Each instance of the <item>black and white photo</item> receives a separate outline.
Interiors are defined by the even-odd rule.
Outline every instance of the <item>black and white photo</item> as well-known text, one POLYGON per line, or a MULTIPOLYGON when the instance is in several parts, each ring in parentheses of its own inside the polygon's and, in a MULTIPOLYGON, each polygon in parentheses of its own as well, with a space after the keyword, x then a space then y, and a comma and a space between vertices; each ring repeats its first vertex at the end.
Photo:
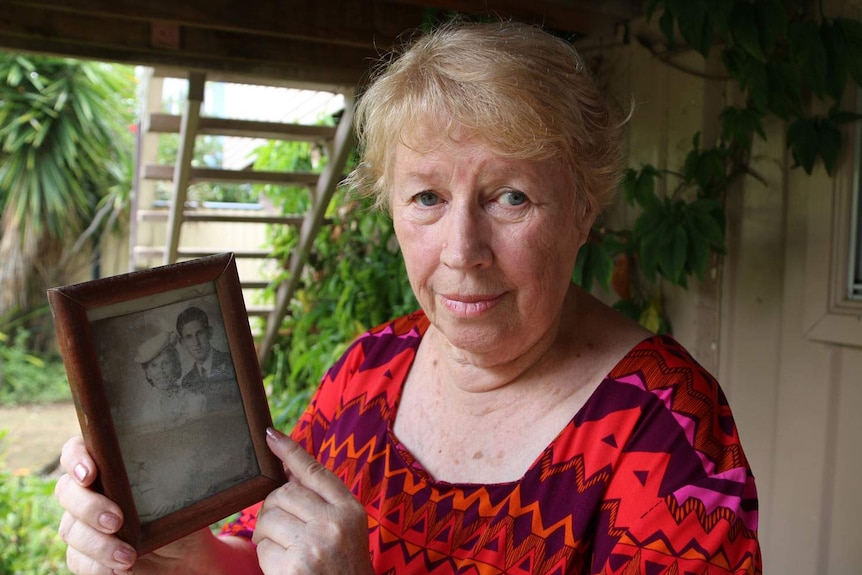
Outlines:
POLYGON ((233 257, 225 254, 48 290, 58 337, 84 437, 102 468, 104 489, 135 521, 127 522, 126 540, 143 552, 231 514, 284 481, 283 469, 265 445, 264 432, 271 421, 233 257))

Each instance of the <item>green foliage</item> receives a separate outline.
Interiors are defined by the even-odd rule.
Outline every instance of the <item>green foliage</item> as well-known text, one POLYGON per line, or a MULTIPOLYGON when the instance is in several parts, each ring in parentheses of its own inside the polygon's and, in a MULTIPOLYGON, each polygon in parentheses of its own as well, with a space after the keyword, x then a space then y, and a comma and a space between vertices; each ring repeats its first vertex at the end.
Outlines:
POLYGON ((743 122, 732 127, 725 125, 724 138, 732 134, 734 144, 750 149, 742 134, 755 132, 765 139, 763 131, 757 128, 768 114, 789 121, 786 137, 796 163, 810 174, 819 159, 829 173, 833 173, 841 144, 840 121, 834 113, 824 116, 810 115, 811 99, 818 100, 833 108, 840 105, 849 79, 862 86, 862 21, 844 18, 830 19, 816 13, 814 3, 798 0, 783 2, 778 0, 711 2, 704 0, 654 0, 649 3, 648 15, 663 7, 660 26, 669 42, 673 43, 675 28, 690 46, 706 57, 714 46, 721 46, 724 68, 748 98, 744 117, 738 116, 742 110, 728 111, 726 120, 743 122))
MULTIPOLYGON (((306 406, 311 394, 328 368, 338 359, 354 339, 368 329, 389 319, 415 310, 418 306, 410 288, 389 217, 371 208, 368 201, 352 198, 346 189, 338 189, 326 213, 330 221, 319 233, 315 241, 315 250, 306 265, 281 331, 283 335, 274 345, 271 363, 264 371, 269 374, 266 379, 275 425, 288 429, 306 406)), ((318 171, 325 164, 316 160, 317 151, 309 144, 294 142, 274 142, 259 149, 257 169, 296 171, 318 171)), ((268 186, 262 191, 288 214, 303 213, 309 205, 309 195, 304 188, 268 186)), ((298 232, 294 227, 272 227, 271 246, 286 259, 296 243, 298 232)))
POLYGON ((65 565, 65 545, 56 534, 62 513, 59 505, 53 496, 55 481, 32 476, 15 476, 0 471, 0 575, 65 575, 69 573, 65 565))
POLYGON ((44 360, 40 357, 29 352, 26 348, 27 331, 19 331, 14 337, 0 331, 0 405, 12 405, 24 403, 40 403, 69 400, 70 392, 66 379, 64 367, 58 359, 44 360))
POLYGON ((606 229, 599 221, 579 257, 574 280, 589 288, 594 282, 606 290, 612 287, 620 298, 617 309, 656 331, 668 329, 660 306, 661 281, 687 288, 691 274, 703 281, 712 255, 725 253, 725 218, 723 203, 729 186, 736 178, 751 173, 749 163, 754 137, 765 139, 764 121, 771 115, 786 121, 786 142, 795 164, 810 174, 821 163, 829 174, 834 174, 842 145, 842 124, 858 121, 861 115, 840 108, 849 81, 862 87, 862 22, 845 18, 829 19, 814 9, 819 5, 802 0, 723 1, 695 0, 647 0, 645 12, 649 20, 659 12, 658 25, 671 48, 686 44, 706 58, 713 49, 721 49, 721 60, 728 75, 745 96, 745 106, 728 106, 720 113, 720 136, 711 146, 703 146, 697 134, 681 169, 662 171, 651 165, 625 171, 621 187, 626 200, 639 210, 632 232, 606 229), (663 193, 656 192, 658 179, 663 179, 663 193), (812 113, 812 109, 829 109, 827 114, 812 113), (637 273, 632 271, 632 262, 636 262, 637 273))
POLYGON ((0 251, 0 317, 29 316, 35 340, 46 341, 42 334, 48 331, 41 317, 30 314, 44 303, 44 290, 49 286, 67 283, 67 266, 86 246, 97 247, 102 234, 116 231, 130 199, 133 150, 132 130, 135 89, 134 76, 130 67, 39 56, 0 53, 0 251))
POLYGON ((0 209, 17 224, 20 233, 33 233, 61 239, 73 237, 87 227, 99 206, 128 199, 130 187, 132 136, 129 128, 133 115, 134 80, 131 68, 48 57, 0 53, 0 201, 0 209))

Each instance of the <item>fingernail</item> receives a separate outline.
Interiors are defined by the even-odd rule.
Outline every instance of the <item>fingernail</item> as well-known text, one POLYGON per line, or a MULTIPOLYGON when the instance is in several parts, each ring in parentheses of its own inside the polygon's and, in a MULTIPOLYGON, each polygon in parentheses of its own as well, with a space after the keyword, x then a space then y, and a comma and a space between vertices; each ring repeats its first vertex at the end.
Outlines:
POLYGON ((128 548, 124 547, 120 547, 113 553, 113 557, 116 561, 125 565, 132 565, 134 562, 136 557, 134 551, 128 548))
POLYGON ((284 436, 281 433, 272 427, 267 427, 266 430, 266 434, 269 439, 276 440, 284 436))
POLYGON ((121 522, 120 518, 116 515, 111 513, 102 513, 99 517, 99 523, 103 528, 112 532, 113 532, 120 528, 121 522))
POLYGON ((76 478, 77 478, 79 482, 83 482, 86 478, 88 474, 88 469, 82 464, 77 464, 74 468, 74 474, 76 478))

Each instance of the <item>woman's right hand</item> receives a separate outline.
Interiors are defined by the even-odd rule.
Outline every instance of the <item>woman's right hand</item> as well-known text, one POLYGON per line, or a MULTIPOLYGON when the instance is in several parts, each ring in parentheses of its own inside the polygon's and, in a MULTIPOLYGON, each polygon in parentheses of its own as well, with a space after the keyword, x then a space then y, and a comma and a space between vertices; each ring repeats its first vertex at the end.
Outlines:
POLYGON ((65 473, 56 483, 55 496, 65 510, 58 531, 62 540, 67 543, 67 566, 76 575, 115 575, 130 572, 134 565, 134 575, 215 575, 219 573, 261 575, 254 547, 245 539, 227 536, 217 537, 206 527, 139 558, 132 546, 119 539, 116 535, 123 522, 123 512, 115 502, 90 489, 98 474, 95 463, 87 451, 82 438, 78 436, 67 441, 61 452, 61 465, 65 473))
POLYGON ((55 490, 56 497, 65 511, 60 522, 59 535, 67 545, 67 565, 72 572, 78 575, 105 575, 127 572, 134 566, 134 575, 185 573, 189 572, 184 566, 195 565, 193 558, 206 552, 207 546, 215 543, 215 538, 208 529, 201 530, 138 559, 134 548, 121 540, 115 535, 123 523, 123 513, 117 504, 90 488, 97 476, 97 469, 80 436, 71 439, 64 445, 61 455, 61 465, 65 473, 57 482, 55 490))
POLYGON ((133 547, 120 540, 115 534, 123 523, 123 514, 118 505, 106 497, 90 489, 97 476, 95 463, 87 451, 81 437, 77 436, 67 441, 62 450, 60 462, 65 474, 56 482, 55 495, 64 510, 58 532, 62 540, 67 543, 67 565, 72 572, 81 575, 100 575, 129 570, 136 561, 137 555, 133 547))

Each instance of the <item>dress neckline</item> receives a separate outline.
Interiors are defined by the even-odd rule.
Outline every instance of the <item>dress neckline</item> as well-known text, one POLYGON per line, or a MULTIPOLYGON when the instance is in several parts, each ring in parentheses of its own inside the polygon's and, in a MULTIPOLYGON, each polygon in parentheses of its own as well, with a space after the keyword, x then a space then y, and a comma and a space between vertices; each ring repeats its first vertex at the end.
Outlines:
POLYGON ((490 484, 462 482, 450 482, 434 478, 402 442, 397 437, 393 430, 405 383, 415 361, 419 347, 431 323, 422 311, 418 311, 414 327, 417 333, 415 349, 409 360, 403 368, 398 370, 397 376, 393 372, 393 398, 386 424, 387 440, 393 452, 413 475, 427 485, 442 489, 458 488, 467 490, 485 487, 513 488, 520 484, 537 466, 572 427, 577 419, 589 408, 594 399, 609 381, 614 380, 611 376, 623 362, 640 349, 661 336, 651 335, 641 340, 625 353, 613 366, 583 404, 544 448, 529 466, 522 476, 514 480, 490 484))

